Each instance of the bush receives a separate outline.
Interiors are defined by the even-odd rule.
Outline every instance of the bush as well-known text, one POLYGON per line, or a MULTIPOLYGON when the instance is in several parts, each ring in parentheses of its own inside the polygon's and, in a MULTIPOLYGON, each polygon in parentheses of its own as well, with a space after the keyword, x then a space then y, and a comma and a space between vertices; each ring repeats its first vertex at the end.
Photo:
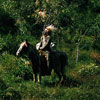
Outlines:
POLYGON ((92 63, 88 65, 83 65, 82 68, 77 72, 83 77, 99 74, 100 72, 100 66, 96 66, 96 65, 92 63))
POLYGON ((8 88, 0 93, 0 98, 3 100, 21 100, 21 96, 20 95, 16 90, 11 87, 8 88))
POLYGON ((20 47, 18 47, 21 43, 27 39, 29 42, 35 46, 37 42, 40 42, 39 38, 33 37, 33 36, 29 34, 19 35, 14 35, 8 34, 5 36, 1 36, 0 34, 0 44, 1 42, 0 47, 0 53, 7 51, 8 52, 11 54, 14 54, 15 56, 17 49, 20 47))
POLYGON ((5 71, 1 73, 5 74, 3 73, 8 74, 9 74, 13 76, 13 75, 17 77, 20 77, 26 80, 28 80, 32 79, 32 70, 31 66, 24 65, 26 64, 24 63, 28 61, 21 58, 16 58, 15 56, 11 55, 6 52, 4 52, 0 57, 0 63, 1 67, 4 67, 0 69, 4 69, 1 71, 5 71))
POLYGON ((6 89, 7 89, 7 87, 4 81, 0 78, 0 91, 2 91, 6 89))
POLYGON ((20 100, 21 98, 20 94, 13 88, 6 85, 6 84, 0 77, 0 99, 5 100, 14 100, 12 99, 16 100, 20 100))
MULTIPOLYGON (((4 11, 5 10, 0 8, 0 27, 1 25, 0 30, 0 34, 4 35, 5 33, 5 35, 11 33, 11 34, 15 34, 17 31, 17 27, 15 25, 15 20, 11 17, 9 13, 4 11)), ((1 6, 1 5, 0 4, 0 6, 1 6)))

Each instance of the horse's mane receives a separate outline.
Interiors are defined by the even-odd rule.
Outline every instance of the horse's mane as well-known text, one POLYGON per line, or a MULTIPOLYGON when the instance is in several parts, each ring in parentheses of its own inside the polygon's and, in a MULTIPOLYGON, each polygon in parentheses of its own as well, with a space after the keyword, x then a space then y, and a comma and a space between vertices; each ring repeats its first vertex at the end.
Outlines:
POLYGON ((38 52, 36 49, 36 47, 30 43, 28 43, 28 44, 30 51, 37 54, 38 52))

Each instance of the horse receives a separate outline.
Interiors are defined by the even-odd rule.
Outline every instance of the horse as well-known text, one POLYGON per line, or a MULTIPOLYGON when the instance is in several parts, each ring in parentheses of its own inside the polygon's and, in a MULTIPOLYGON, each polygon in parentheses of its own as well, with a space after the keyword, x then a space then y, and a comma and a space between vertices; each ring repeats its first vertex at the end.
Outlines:
POLYGON ((38 51, 37 49, 36 51, 36 48, 26 40, 27 41, 25 41, 20 44, 19 48, 16 53, 17 57, 18 55, 22 55, 21 56, 26 54, 29 58, 32 64, 33 76, 33 81, 35 82, 39 81, 37 82, 41 83, 41 76, 50 75, 51 75, 52 68, 53 70, 54 68, 54 72, 58 75, 59 79, 59 83, 60 82, 62 81, 62 77, 64 81, 66 79, 65 70, 65 66, 68 65, 68 58, 66 54, 62 52, 52 52, 51 57, 51 62, 50 60, 51 65, 50 63, 50 68, 47 67, 47 63, 45 57, 40 55, 38 51))

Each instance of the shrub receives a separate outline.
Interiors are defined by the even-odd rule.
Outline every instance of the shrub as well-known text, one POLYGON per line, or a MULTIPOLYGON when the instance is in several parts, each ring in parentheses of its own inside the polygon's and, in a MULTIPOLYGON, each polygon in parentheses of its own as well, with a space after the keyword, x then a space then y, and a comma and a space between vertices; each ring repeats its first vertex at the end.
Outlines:
POLYGON ((0 78, 0 91, 3 90, 5 90, 7 87, 4 81, 0 78))
POLYGON ((1 99, 4 100, 21 100, 21 96, 20 95, 14 88, 11 87, 7 88, 4 92, 3 90, 0 94, 1 99))
POLYGON ((82 77, 89 76, 93 75, 98 74, 100 73, 100 66, 96 66, 96 65, 92 63, 88 65, 82 65, 82 67, 78 72, 82 77))
MULTIPOLYGON (((17 27, 15 25, 15 21, 10 15, 8 12, 4 11, 5 10, 0 8, 0 27, 1 25, 0 30, 0 35, 2 32, 3 35, 6 34, 10 33, 13 34, 16 32, 17 32, 17 27)), ((1 5, 0 4, 0 6, 1 6, 1 5)))
POLYGON ((1 73, 5 74, 3 73, 10 74, 11 76, 15 75, 13 76, 24 78, 22 79, 28 80, 32 79, 32 68, 29 66, 25 65, 25 62, 27 62, 27 60, 23 60, 22 58, 16 58, 15 56, 11 55, 6 52, 2 53, 2 55, 0 57, 0 65, 3 65, 0 67, 4 67, 0 69, 4 69, 2 70, 3 72, 1 73))

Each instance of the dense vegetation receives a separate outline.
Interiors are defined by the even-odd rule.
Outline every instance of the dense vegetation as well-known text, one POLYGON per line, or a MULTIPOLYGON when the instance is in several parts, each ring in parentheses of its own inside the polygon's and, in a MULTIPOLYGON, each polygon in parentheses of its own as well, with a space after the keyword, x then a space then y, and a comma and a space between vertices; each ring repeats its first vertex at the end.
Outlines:
POLYGON ((0 0, 0 100, 100 100, 100 43, 100 0, 0 0), (57 31, 52 34, 53 41, 56 45, 56 49, 64 52, 68 55, 69 61, 69 65, 66 70, 67 80, 60 85, 56 86, 55 83, 57 83, 58 78, 57 77, 53 70, 50 76, 42 77, 42 81, 41 85, 33 83, 32 78, 32 70, 30 65, 24 64, 29 61, 20 57, 18 59, 15 55, 19 45, 22 41, 27 40, 34 45, 40 41, 40 37, 42 33, 44 27, 49 24, 53 24, 57 27, 57 31))

